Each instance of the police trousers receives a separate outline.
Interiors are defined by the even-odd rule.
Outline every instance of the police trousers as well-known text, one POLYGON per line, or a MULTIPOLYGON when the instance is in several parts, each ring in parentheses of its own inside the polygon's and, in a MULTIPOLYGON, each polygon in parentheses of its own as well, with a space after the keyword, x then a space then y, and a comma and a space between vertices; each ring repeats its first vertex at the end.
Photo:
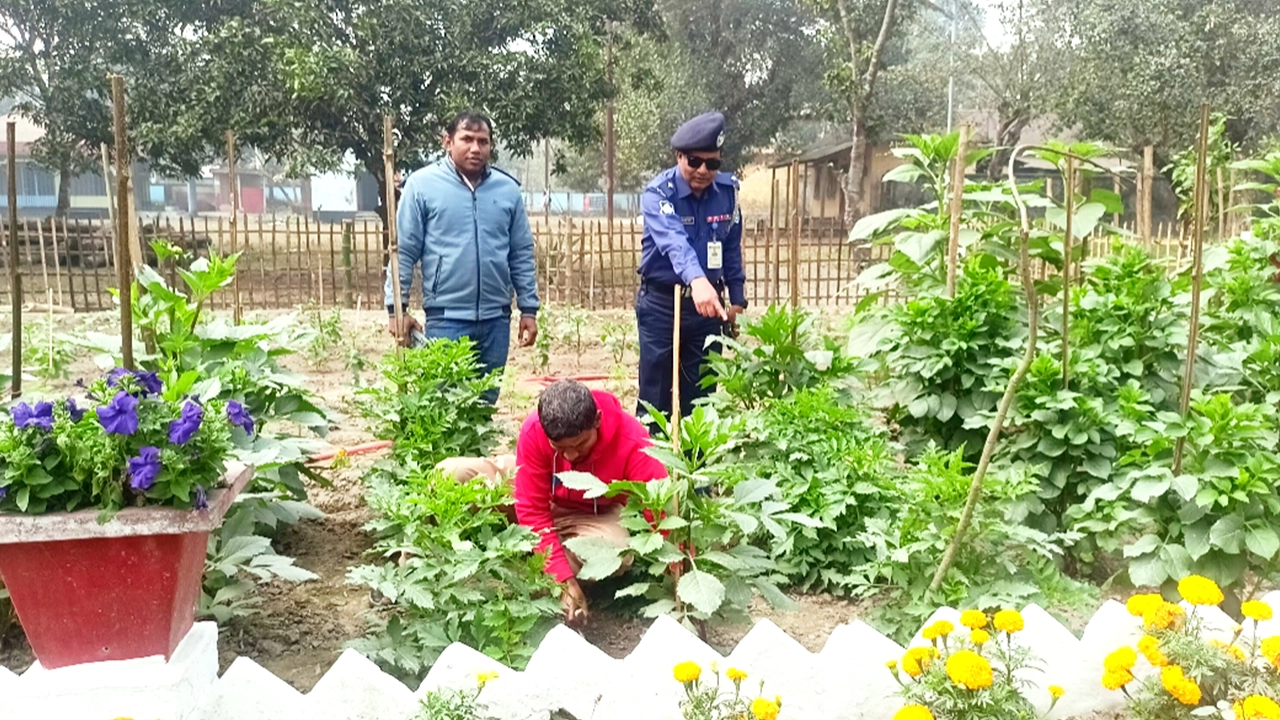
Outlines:
POLYGON ((686 417, 691 413, 695 401, 712 393, 715 385, 703 386, 702 382, 707 373, 706 360, 709 353, 719 350, 718 343, 707 348, 707 338, 722 335, 725 324, 718 318, 700 316, 691 298, 683 297, 681 303, 681 340, 679 349, 673 347, 674 315, 674 292, 642 284, 635 303, 639 336, 639 401, 637 415, 647 421, 648 413, 644 403, 650 404, 669 420, 672 410, 673 365, 674 353, 679 352, 681 416, 686 417))

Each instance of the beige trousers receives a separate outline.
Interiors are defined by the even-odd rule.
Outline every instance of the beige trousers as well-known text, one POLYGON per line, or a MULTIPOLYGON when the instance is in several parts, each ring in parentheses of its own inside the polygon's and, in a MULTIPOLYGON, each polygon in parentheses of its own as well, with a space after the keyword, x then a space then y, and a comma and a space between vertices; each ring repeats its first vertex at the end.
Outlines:
MULTIPOLYGON (((552 506, 554 530, 562 541, 582 537, 598 537, 619 548, 628 548, 630 539, 628 531, 621 526, 621 506, 611 505, 604 508, 600 514, 585 513, 556 506, 552 506)), ((492 458, 457 457, 444 460, 437 464, 436 468, 452 476, 460 483, 470 482, 480 479, 492 488, 504 482, 511 482, 516 468, 515 455, 503 455, 492 458)), ((566 548, 566 557, 576 575, 581 569, 583 562, 566 548)), ((631 563, 628 556, 618 574, 625 571, 631 563)), ((513 508, 509 508, 508 517, 512 523, 516 522, 513 508)))

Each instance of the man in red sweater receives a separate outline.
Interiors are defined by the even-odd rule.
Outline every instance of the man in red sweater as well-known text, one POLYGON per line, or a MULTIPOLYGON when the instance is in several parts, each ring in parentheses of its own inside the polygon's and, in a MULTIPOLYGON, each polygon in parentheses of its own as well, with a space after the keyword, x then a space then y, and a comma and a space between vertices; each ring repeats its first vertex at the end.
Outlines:
POLYGON ((618 398, 606 391, 593 391, 578 382, 564 380, 547 387, 539 399, 538 411, 523 422, 516 448, 515 510, 519 522, 542 537, 538 549, 546 553, 546 571, 564 586, 561 598, 567 621, 574 622, 587 618, 588 602, 576 575, 583 563, 564 547, 563 541, 576 537, 599 537, 622 548, 629 546, 629 533, 619 524, 625 498, 584 499, 584 492, 567 489, 556 478, 557 473, 568 471, 588 472, 606 483, 621 480, 646 482, 668 476, 665 466, 643 450, 651 444, 648 430, 630 413, 624 411, 618 398))

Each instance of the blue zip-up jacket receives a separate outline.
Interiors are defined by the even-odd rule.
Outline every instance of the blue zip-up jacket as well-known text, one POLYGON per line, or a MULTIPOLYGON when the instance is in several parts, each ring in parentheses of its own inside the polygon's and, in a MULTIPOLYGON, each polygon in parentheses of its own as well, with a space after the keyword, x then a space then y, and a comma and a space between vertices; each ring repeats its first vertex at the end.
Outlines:
POLYGON ((738 182, 732 174, 719 171, 714 182, 699 196, 695 195, 678 168, 674 167, 661 172, 647 186, 641 200, 643 219, 642 251, 638 272, 645 281, 666 285, 688 285, 702 276, 717 285, 723 283, 727 288, 731 304, 745 307, 745 273, 741 249, 741 212, 737 205, 738 182), (707 245, 714 240, 722 243, 723 266, 717 270, 707 268, 707 245))
MULTIPOLYGON (((540 305, 537 295, 533 239, 518 181, 499 169, 489 168, 473 192, 448 157, 412 173, 404 184, 397 215, 399 276, 401 301, 407 307, 415 265, 422 264, 424 309, 428 315, 473 322, 509 316, 514 293, 521 315, 535 315, 540 305)), ((385 300, 389 314, 395 312, 389 267, 385 289, 385 300)))

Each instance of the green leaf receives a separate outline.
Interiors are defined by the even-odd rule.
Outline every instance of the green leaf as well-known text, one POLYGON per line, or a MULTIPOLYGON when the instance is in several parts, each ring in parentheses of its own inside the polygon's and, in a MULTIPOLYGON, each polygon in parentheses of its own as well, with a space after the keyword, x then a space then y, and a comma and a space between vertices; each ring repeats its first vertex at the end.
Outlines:
POLYGON ((1183 527, 1183 540, 1186 548, 1193 561, 1202 558, 1211 548, 1209 538, 1209 527, 1203 523, 1196 523, 1183 527))
POLYGON ((1129 558, 1133 558, 1151 553, 1161 546, 1161 542, 1159 538, 1152 534, 1146 534, 1137 541, 1125 547, 1124 552, 1124 557, 1129 558))
POLYGON ((1234 513, 1218 519, 1210 530, 1210 542, 1216 547, 1226 552, 1234 554, 1240 553, 1245 534, 1244 523, 1239 515, 1234 513))
POLYGON ((577 577, 583 580, 600 580, 610 577, 621 568, 623 550, 599 537, 579 537, 570 539, 564 542, 565 547, 582 561, 583 565, 577 577))
POLYGON ((1135 586, 1160 586, 1168 577, 1166 566, 1159 554, 1152 553, 1136 559, 1130 564, 1129 575, 1132 582, 1135 586))
POLYGON ((643 582, 631 585, 621 589, 615 593, 615 597, 643 597, 651 588, 653 583, 643 582))
POLYGON ((1091 455, 1086 458, 1082 464, 1083 469, 1088 473, 1094 477, 1103 480, 1109 479, 1111 471, 1111 462, 1106 458, 1099 455, 1091 455))
POLYGON ((564 487, 583 492, 586 499, 594 499, 603 497, 608 490, 608 485, 591 473, 576 471, 567 471, 556 473, 556 477, 564 487))
POLYGON ((1167 477, 1144 477, 1135 482, 1131 492, 1132 497, 1139 503, 1145 504, 1167 492, 1171 485, 1171 480, 1167 477))
POLYGON ((1185 474, 1175 477, 1172 481, 1172 486, 1175 491, 1184 501, 1189 501, 1193 499, 1197 493, 1199 488, 1199 480, 1194 476, 1185 474))
POLYGON ((659 524, 657 529, 661 531, 669 531, 683 528, 689 525, 688 521, 681 517, 672 515, 663 518, 659 524))
POLYGON ((711 574, 694 569, 682 576, 677 587, 677 595, 683 601, 691 605, 700 612, 709 615, 715 613, 723 603, 725 595, 725 589, 721 581, 711 574))
POLYGON ((649 533, 631 536, 630 547, 637 553, 641 555, 647 555, 658 551, 663 546, 664 538, 660 533, 649 533))
POLYGON ((1164 564, 1165 570, 1170 578, 1183 578, 1190 574, 1192 569, 1192 559, 1188 551, 1183 546, 1176 544, 1168 544, 1160 549, 1160 556, 1164 564))
POLYGON ((1275 530, 1266 525, 1258 523, 1251 523, 1245 535, 1245 544, 1249 551, 1266 560, 1272 560, 1280 549, 1280 539, 1275 530))
POLYGON ((762 502, 776 494, 778 490, 777 484, 772 480, 765 478, 755 478, 738 483, 734 488, 734 499, 737 504, 750 504, 762 502))
POLYGON ((865 241, 880 235, 906 218, 921 214, 921 211, 914 208, 902 208, 885 211, 864 217, 857 222, 849 233, 849 242, 865 241))

